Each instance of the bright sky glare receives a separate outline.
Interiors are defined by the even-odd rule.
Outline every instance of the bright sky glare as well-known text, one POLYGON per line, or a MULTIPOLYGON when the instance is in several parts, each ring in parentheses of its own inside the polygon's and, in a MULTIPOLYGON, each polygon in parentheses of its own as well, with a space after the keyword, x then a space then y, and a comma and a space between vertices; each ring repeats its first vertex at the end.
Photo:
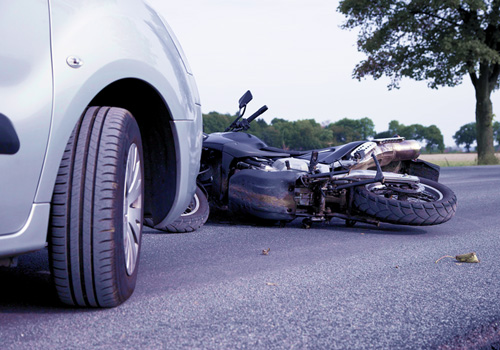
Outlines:
MULTIPOLYGON (((336 11, 338 0, 190 0, 174 1, 148 0, 162 14, 174 31, 181 44, 196 78, 201 98, 203 114, 212 111, 234 114, 237 110, 237 100, 247 90, 251 90, 254 98, 248 108, 249 114, 265 104, 270 108, 263 116, 268 123, 274 118, 293 120, 314 118, 318 123, 333 122, 343 118, 357 119, 367 117, 373 119, 377 132, 386 131, 391 120, 396 120, 405 125, 417 123, 426 126, 434 124, 442 131, 446 146, 455 146, 452 136, 462 125, 475 121, 475 100, 474 89, 468 77, 464 77, 463 84, 454 88, 429 89, 426 82, 417 82, 407 79, 402 82, 400 89, 388 91, 387 86, 389 81, 386 77, 375 81, 371 78, 360 81, 351 78, 355 65, 365 57, 356 48, 357 32, 340 29, 345 18, 336 11)), ((495 91, 492 95, 493 108, 500 106, 500 93, 495 91)))

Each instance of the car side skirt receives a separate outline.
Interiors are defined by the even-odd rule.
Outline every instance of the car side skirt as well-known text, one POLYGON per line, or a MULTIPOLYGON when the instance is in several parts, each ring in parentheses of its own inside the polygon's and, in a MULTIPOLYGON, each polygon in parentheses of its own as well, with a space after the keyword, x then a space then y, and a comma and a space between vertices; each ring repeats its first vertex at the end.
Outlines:
POLYGON ((46 235, 40 234, 40 231, 47 231, 47 229, 50 211, 50 203, 34 203, 32 207, 29 217, 22 229, 15 233, 0 235, 0 258, 11 257, 30 252, 42 249, 46 246, 46 235))

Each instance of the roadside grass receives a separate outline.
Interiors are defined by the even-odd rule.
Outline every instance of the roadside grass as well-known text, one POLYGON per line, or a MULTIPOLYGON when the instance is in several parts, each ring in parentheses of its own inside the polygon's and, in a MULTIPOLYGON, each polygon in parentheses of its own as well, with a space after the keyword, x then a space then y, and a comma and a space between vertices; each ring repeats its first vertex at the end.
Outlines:
MULTIPOLYGON (((472 166, 477 165, 477 153, 443 153, 441 154, 421 154, 419 158, 426 161, 436 164, 442 167, 472 166)), ((496 157, 500 160, 500 153, 496 153, 496 157)))
POLYGON ((458 162, 450 162, 446 160, 445 161, 441 161, 431 162, 433 163, 440 166, 441 167, 451 167, 468 166, 472 166, 477 165, 477 159, 476 161, 458 162))

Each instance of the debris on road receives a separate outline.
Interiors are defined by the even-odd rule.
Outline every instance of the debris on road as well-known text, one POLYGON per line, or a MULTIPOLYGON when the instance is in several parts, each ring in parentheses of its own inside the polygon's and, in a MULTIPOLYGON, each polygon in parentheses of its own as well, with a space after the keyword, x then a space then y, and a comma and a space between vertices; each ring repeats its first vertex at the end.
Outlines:
POLYGON ((480 261, 477 256, 475 252, 470 252, 472 253, 463 254, 454 256, 446 255, 442 257, 435 261, 435 263, 438 263, 441 259, 446 258, 453 258, 462 263, 479 263, 480 261))
POLYGON ((262 255, 269 255, 270 249, 269 247, 268 249, 266 249, 262 250, 262 255))

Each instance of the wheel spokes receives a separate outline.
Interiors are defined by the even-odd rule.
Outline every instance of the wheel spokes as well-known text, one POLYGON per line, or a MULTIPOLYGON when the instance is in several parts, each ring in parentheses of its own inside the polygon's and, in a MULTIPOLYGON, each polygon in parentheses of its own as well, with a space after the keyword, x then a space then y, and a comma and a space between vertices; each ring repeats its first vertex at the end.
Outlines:
POLYGON ((388 199, 395 199, 400 201, 421 202, 433 202, 442 199, 443 197, 442 193, 436 189, 433 188, 426 185, 419 184, 416 188, 408 187, 409 188, 403 187, 397 184, 387 185, 374 185, 373 186, 367 185, 367 189, 371 192, 377 195, 384 197, 388 199))
POLYGON ((137 262, 140 238, 142 226, 142 197, 143 193, 142 166, 136 144, 131 144, 127 158, 124 192, 124 202, 123 239, 125 255, 125 260, 127 272, 130 276, 134 272, 137 262))
POLYGON ((188 207, 181 216, 188 216, 193 214, 197 212, 200 206, 200 201, 197 195, 198 194, 195 194, 188 207))

